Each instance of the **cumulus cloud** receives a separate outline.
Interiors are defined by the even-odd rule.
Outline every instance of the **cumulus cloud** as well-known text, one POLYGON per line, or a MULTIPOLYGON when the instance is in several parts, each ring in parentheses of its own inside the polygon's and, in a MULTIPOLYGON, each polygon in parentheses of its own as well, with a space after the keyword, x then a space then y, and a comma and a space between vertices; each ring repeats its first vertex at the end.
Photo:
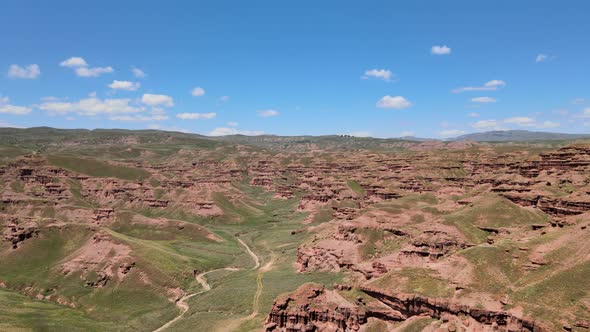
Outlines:
POLYGON ((174 106, 174 104, 173 100, 170 96, 158 94, 144 94, 142 97, 141 101, 145 104, 151 106, 161 106, 170 107, 174 106))
POLYGON ((74 69, 77 76, 82 77, 96 77, 102 74, 115 72, 113 68, 109 66, 105 67, 89 67, 88 63, 84 59, 80 57, 72 57, 68 59, 61 62, 60 66, 66 67, 74 69))
POLYGON ((231 121, 226 124, 229 126, 230 126, 234 127, 239 125, 239 123, 234 121, 231 121))
POLYGON ((434 45, 436 46, 432 46, 431 50, 431 54, 438 55, 446 55, 451 54, 451 48, 445 45, 438 46, 434 45))
POLYGON ((376 107, 381 108, 388 108, 400 110, 402 109, 406 109, 412 106, 412 103, 402 96, 393 96, 387 95, 383 97, 376 103, 376 107))
POLYGON ((41 74, 40 67, 36 64, 31 64, 24 67, 14 64, 9 67, 7 75, 10 78, 31 79, 35 79, 41 74))
POLYGON ((220 101, 223 102, 227 102, 231 99, 230 98, 229 96, 222 96, 221 98, 220 96, 220 101))
POLYGON ((501 87, 502 87, 506 86, 506 82, 502 80, 491 80, 487 82, 482 86, 472 86, 462 87, 452 90, 453 93, 459 93, 473 91, 494 91, 501 87))
POLYGON ((476 97, 471 99, 472 102, 481 103, 492 103, 496 102, 496 99, 491 97, 476 97))
POLYGON ((370 70, 366 70, 362 78, 365 79, 372 77, 384 80, 385 81, 390 81, 393 75, 393 74, 390 70, 382 69, 372 69, 370 70))
POLYGON ((32 110, 31 108, 22 106, 17 106, 8 104, 6 105, 1 105, 0 108, 0 113, 4 114, 19 115, 24 115, 29 114, 32 110))
POLYGON ((218 127, 209 133, 210 136, 217 136, 236 135, 240 135, 255 136, 262 135, 265 133, 262 131, 255 131, 243 130, 239 130, 235 128, 222 127, 218 127))
POLYGON ((145 72, 139 68, 133 67, 131 69, 132 74, 137 78, 145 78, 147 76, 145 72))
POLYGON ((0 95, 0 114, 21 115, 25 115, 29 114, 32 110, 32 109, 28 107, 11 105, 10 103, 10 99, 7 97, 1 97, 0 95))
POLYGON ((544 54, 538 54, 535 59, 535 62, 539 63, 541 62, 545 62, 554 59, 555 57, 550 55, 544 54))
POLYGON ((543 62, 547 60, 548 56, 544 54, 538 54, 536 57, 535 61, 538 62, 543 62))
POLYGON ((106 114, 113 115, 118 114, 137 113, 142 111, 142 109, 131 105, 131 99, 101 99, 94 97, 90 97, 74 102, 51 101, 41 103, 38 108, 47 112, 51 115, 63 115, 71 113, 87 116, 94 116, 102 114, 106 114))
POLYGON ((212 119, 216 117, 216 113, 180 113, 176 115, 177 118, 185 120, 190 119, 190 120, 207 119, 212 119))
POLYGON ((271 109, 267 110, 259 110, 258 112, 259 116, 264 117, 271 117, 276 116, 280 114, 278 111, 271 109))
POLYGON ((115 80, 110 84, 109 83, 108 87, 114 90, 118 90, 135 91, 140 88, 141 84, 139 82, 123 81, 115 80))
POLYGON ((199 97, 205 95, 205 90, 203 88, 199 87, 195 87, 191 92, 192 96, 196 96, 199 97))
POLYGON ((72 68, 85 67, 89 66, 88 65, 87 63, 83 58, 79 57, 70 57, 69 59, 65 60, 60 63, 60 66, 72 68))
POLYGON ((456 129, 448 129, 450 130, 445 130, 438 132, 439 136, 447 138, 448 137, 453 137, 465 134, 465 131, 456 129))
POLYGON ((101 75, 102 74, 107 73, 111 73, 115 70, 111 67, 110 66, 106 67, 98 67, 90 68, 84 67, 76 68, 75 72, 76 72, 77 76, 82 77, 96 77, 101 75))
POLYGON ((544 121, 544 122, 538 125, 537 127, 540 128, 550 128, 559 127, 561 123, 549 121, 544 121))
POLYGON ((479 117, 479 113, 475 112, 472 112, 467 115, 470 117, 479 117))

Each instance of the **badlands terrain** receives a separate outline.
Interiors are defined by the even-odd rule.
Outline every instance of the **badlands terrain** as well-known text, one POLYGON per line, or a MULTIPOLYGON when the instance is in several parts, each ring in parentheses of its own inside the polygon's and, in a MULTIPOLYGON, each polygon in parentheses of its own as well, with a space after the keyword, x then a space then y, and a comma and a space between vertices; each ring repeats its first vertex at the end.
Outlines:
POLYGON ((581 139, 503 142, 388 140, 342 136, 309 137, 235 136, 215 139, 196 135, 158 131, 23 129, 0 129, 0 331, 266 331, 271 332, 324 331, 590 331, 590 141, 581 139))

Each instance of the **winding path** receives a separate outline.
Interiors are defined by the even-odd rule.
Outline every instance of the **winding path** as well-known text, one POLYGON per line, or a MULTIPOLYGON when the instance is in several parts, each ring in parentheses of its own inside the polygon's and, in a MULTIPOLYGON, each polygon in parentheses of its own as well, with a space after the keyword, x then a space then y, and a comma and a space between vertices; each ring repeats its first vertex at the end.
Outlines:
MULTIPOLYGON (((203 290, 195 293, 191 293, 184 296, 176 301, 176 306, 181 310, 180 314, 157 329, 152 332, 159 332, 163 331, 171 326, 176 322, 181 319, 184 315, 189 309, 188 300, 194 296, 202 294, 211 290, 211 286, 208 283, 205 277, 207 274, 222 270, 233 271, 237 271, 242 269, 236 268, 227 267, 223 268, 207 271, 195 276, 195 278, 200 285, 202 286, 203 290)), ((243 240, 237 238, 237 240, 244 247, 255 263, 255 267, 249 268, 252 270, 256 270, 260 268, 260 259, 250 248, 243 240)))

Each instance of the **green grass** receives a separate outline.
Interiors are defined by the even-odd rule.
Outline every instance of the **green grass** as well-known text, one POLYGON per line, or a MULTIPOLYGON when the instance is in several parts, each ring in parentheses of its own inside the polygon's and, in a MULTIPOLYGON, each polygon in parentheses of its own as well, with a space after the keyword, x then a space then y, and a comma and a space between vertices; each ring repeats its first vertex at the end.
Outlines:
POLYGON ((6 290, 0 289, 0 330, 5 331, 15 330, 22 331, 63 331, 66 326, 68 331, 105 331, 124 330, 124 328, 108 322, 101 322, 91 318, 81 310, 59 305, 52 302, 32 299, 26 296, 6 290))
POLYGON ((48 155, 48 160, 52 165, 80 173, 95 177, 113 177, 125 180, 141 180, 149 177, 150 173, 145 170, 134 167, 115 165, 95 159, 89 158, 82 158, 70 156, 54 155, 48 155))
POLYGON ((443 297, 452 297, 454 290, 450 282, 437 276, 433 270, 422 268, 413 268, 407 267, 400 270, 393 270, 371 282, 371 285, 384 289, 388 291, 419 294, 425 296, 438 298, 443 297))
POLYGON ((364 196, 366 193, 365 191, 359 183, 353 180, 349 180, 351 181, 347 181, 348 186, 358 195, 360 196, 364 196))
POLYGON ((522 276, 523 272, 517 263, 515 263, 510 252, 506 252, 505 248, 494 246, 478 246, 464 250, 461 254, 467 258, 474 266, 474 279, 470 287, 478 291, 487 292, 493 294, 503 294, 522 276))
POLYGON ((534 224, 542 224, 548 222, 548 216, 541 211, 535 212, 523 208, 501 197, 489 193, 481 198, 471 206, 467 206, 450 214, 444 216, 445 222, 455 226, 474 244, 484 243, 490 234, 478 228, 480 226, 495 228, 508 227, 525 227, 534 224))

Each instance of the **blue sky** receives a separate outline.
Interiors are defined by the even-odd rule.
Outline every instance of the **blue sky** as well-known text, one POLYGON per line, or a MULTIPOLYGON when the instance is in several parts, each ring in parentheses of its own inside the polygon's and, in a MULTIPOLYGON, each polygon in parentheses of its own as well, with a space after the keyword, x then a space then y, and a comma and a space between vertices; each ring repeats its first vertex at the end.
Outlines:
POLYGON ((524 1, 312 1, 47 1, 5 0, 0 3, 0 32, 3 47, 0 56, 0 126, 79 128, 155 128, 187 131, 209 135, 236 133, 294 135, 346 134, 392 137, 411 135, 426 137, 449 137, 466 133, 498 129, 521 129, 579 133, 590 133, 590 2, 524 1))

